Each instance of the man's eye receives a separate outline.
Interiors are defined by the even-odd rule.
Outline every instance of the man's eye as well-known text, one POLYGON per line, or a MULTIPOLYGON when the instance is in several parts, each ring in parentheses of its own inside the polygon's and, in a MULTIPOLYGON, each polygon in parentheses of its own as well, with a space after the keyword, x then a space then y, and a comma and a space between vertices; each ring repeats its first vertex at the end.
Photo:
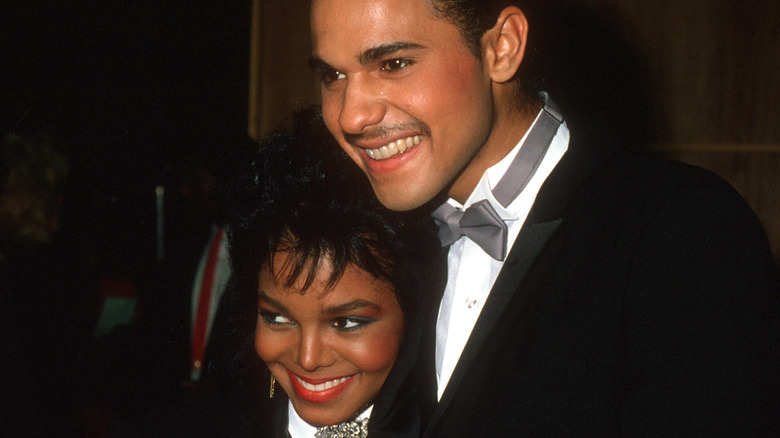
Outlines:
POLYGON ((276 326, 293 325, 294 323, 289 319, 282 315, 278 313, 263 309, 260 309, 259 312, 260 315, 267 324, 276 326))
POLYGON ((335 328, 342 331, 351 331, 359 329, 369 324, 374 320, 366 318, 348 317, 341 317, 333 320, 332 325, 335 328))
POLYGON ((320 80, 326 84, 330 84, 339 80, 342 80, 346 78, 346 74, 336 70, 327 70, 320 72, 320 80))
POLYGON ((389 72, 397 71, 405 68, 411 65, 413 63, 409 60, 400 58, 399 59, 395 59, 384 61, 381 66, 381 70, 389 72))

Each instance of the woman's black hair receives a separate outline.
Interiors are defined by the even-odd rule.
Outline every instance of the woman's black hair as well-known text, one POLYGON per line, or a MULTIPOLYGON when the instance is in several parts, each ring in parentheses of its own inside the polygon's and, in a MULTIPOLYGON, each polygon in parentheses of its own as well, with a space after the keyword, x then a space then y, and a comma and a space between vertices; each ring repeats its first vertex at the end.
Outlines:
POLYGON ((394 286, 397 298, 403 309, 414 302, 419 294, 417 281, 431 263, 429 259, 437 250, 435 228, 431 220, 422 213, 406 213, 389 211, 378 202, 365 176, 340 148, 327 131, 318 110, 309 109, 296 112, 292 130, 271 135, 262 141, 248 171, 234 186, 228 231, 231 261, 237 286, 257 294, 258 270, 272 261, 273 253, 287 250, 293 265, 284 281, 289 286, 302 277, 306 288, 311 285, 322 262, 327 258, 332 268, 328 286, 335 284, 348 266, 353 265, 394 286))
POLYGON ((237 331, 252 339, 257 316, 258 277, 262 267, 269 267, 275 252, 287 251, 291 266, 280 280, 290 285, 301 279, 307 287, 312 284, 322 261, 329 260, 331 269, 329 285, 335 284, 348 266, 354 266, 391 285, 405 316, 411 310, 418 311, 426 297, 435 295, 431 285, 436 273, 440 251, 435 226, 429 216, 422 212, 392 212, 378 202, 366 177, 338 145, 327 130, 318 109, 307 109, 294 114, 293 130, 275 133, 263 139, 250 165, 232 185, 228 226, 228 240, 233 273, 231 294, 234 307, 237 331))

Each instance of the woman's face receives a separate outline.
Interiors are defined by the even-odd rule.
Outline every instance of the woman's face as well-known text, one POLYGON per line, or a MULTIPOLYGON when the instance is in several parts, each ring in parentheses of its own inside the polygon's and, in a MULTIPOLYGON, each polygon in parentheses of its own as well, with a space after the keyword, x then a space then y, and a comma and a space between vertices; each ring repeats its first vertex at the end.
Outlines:
POLYGON ((312 285, 306 291, 301 291, 302 277, 291 287, 285 287, 287 252, 276 252, 272 272, 266 266, 259 273, 258 317, 255 344, 256 351, 288 395, 297 413, 307 422, 314 425, 331 425, 345 421, 371 403, 381 387, 396 359, 404 330, 403 314, 390 285, 349 264, 340 280, 330 289, 324 288, 332 268, 328 262, 323 263, 312 285), (278 273, 279 282, 275 281, 273 273, 278 273))

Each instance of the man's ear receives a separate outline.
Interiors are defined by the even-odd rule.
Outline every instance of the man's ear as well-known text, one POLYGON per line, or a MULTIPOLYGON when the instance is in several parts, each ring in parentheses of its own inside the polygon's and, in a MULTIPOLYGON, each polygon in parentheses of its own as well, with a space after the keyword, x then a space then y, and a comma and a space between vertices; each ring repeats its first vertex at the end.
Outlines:
POLYGON ((505 83, 511 80, 517 71, 523 59, 526 45, 528 30, 528 23, 523 11, 513 5, 502 10, 494 27, 485 33, 482 40, 483 50, 483 59, 493 81, 500 83, 505 83))

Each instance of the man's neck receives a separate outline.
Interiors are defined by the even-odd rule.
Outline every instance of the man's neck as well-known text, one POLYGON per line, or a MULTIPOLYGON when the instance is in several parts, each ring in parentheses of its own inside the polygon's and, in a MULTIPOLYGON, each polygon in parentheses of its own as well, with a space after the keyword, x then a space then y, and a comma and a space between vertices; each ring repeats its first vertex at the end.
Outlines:
POLYGON ((519 110, 506 111, 503 117, 497 117, 487 140, 454 182, 448 192, 448 196, 462 204, 466 202, 486 170, 500 161, 517 145, 531 126, 541 107, 541 103, 525 111, 519 110))

